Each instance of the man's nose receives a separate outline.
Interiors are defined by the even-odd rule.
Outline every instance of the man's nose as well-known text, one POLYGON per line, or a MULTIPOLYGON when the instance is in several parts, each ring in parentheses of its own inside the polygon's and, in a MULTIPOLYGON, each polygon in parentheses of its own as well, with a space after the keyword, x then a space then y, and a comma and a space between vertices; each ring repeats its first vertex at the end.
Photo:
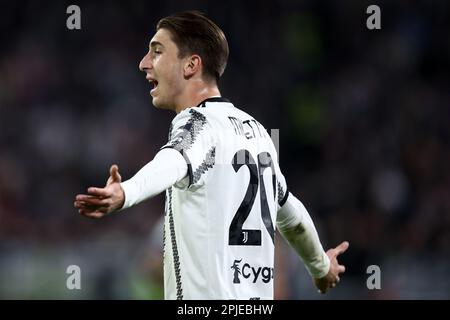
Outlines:
POLYGON ((140 71, 144 71, 151 68, 151 62, 149 58, 149 53, 142 58, 142 59, 139 64, 139 67, 140 71))

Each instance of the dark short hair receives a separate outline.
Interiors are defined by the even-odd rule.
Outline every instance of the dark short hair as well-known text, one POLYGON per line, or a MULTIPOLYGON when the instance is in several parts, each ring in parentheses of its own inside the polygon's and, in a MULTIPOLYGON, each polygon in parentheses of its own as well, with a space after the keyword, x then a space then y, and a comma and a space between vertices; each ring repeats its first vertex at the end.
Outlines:
POLYGON ((179 52, 178 57, 183 58, 191 54, 197 54, 201 57, 203 64, 203 74, 204 78, 219 80, 225 70, 228 58, 229 52, 228 44, 225 36, 222 30, 213 22, 200 12, 196 11, 183 11, 161 19, 156 26, 156 32, 160 29, 166 29, 171 33, 172 39, 178 47, 179 52))

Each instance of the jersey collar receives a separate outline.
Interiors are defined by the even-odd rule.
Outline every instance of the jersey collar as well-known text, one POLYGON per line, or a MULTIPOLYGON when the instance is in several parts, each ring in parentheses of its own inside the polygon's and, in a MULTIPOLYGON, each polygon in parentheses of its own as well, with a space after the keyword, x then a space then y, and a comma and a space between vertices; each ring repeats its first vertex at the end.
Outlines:
POLYGON ((196 106, 199 107, 206 107, 206 102, 225 102, 229 103, 231 102, 227 99, 223 97, 212 97, 204 100, 196 106))

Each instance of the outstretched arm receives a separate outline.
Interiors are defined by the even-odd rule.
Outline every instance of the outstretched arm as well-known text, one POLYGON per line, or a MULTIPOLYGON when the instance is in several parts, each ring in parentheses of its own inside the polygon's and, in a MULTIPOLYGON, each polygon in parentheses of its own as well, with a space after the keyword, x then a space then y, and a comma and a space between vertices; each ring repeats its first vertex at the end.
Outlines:
POLYGON ((182 155, 174 149, 167 148, 159 151, 153 160, 147 164, 132 178, 122 183, 117 164, 110 167, 110 176, 105 187, 101 188, 92 187, 88 188, 88 194, 78 194, 73 205, 78 209, 79 213, 91 218, 100 218, 110 213, 128 208, 156 195, 160 193, 181 180, 187 175, 187 165, 182 155))
POLYGON ((321 293, 325 293, 329 288, 333 288, 340 279, 338 274, 345 271, 345 267, 338 264, 337 256, 345 251, 348 247, 348 242, 341 243, 337 248, 331 249, 325 252, 322 246, 312 219, 303 205, 296 197, 289 193, 287 200, 283 206, 279 209, 277 219, 277 225, 280 232, 286 240, 296 251, 303 260, 308 271, 314 280, 314 283, 321 293))
POLYGON ((124 192, 120 185, 121 181, 121 177, 118 171, 119 170, 117 165, 112 165, 110 169, 110 175, 104 188, 91 187, 87 189, 88 194, 81 194, 77 195, 74 204, 80 214, 84 215, 91 218, 100 218, 107 214, 117 210, 123 206, 125 195, 124 197, 124 192))

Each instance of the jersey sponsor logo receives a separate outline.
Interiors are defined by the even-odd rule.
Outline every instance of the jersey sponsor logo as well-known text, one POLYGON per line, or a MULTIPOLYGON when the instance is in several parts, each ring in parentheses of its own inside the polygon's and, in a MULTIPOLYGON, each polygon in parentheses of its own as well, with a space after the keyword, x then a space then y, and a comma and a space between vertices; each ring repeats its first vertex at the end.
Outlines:
POLYGON ((241 273, 240 269, 239 264, 242 260, 242 259, 240 260, 234 260, 233 265, 232 264, 231 268, 234 272, 233 283, 240 283, 239 274, 241 274, 241 273))
POLYGON ((243 263, 241 268, 240 264, 243 260, 242 258, 239 260, 235 259, 231 267, 233 271, 233 284, 240 284, 241 280, 240 275, 243 277, 242 281, 252 281, 252 283, 256 283, 257 281, 261 281, 264 283, 268 283, 273 280, 274 268, 265 266, 253 266, 248 263, 243 263))

